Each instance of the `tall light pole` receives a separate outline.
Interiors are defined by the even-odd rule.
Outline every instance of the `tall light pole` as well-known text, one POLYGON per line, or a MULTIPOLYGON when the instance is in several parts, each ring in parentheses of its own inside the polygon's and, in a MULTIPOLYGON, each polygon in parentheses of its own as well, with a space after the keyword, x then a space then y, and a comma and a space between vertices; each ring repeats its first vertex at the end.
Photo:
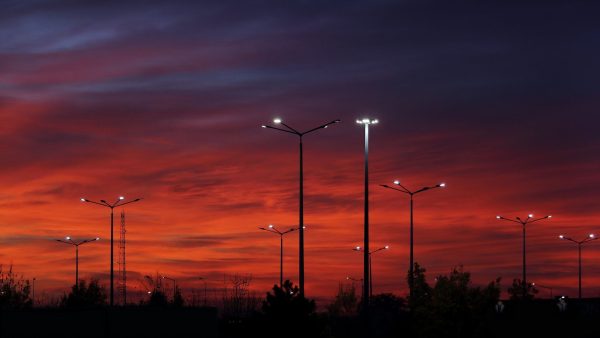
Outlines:
POLYGON ((286 231, 282 232, 272 225, 269 225, 268 228, 260 227, 259 228, 259 229, 279 235, 280 239, 280 287, 282 287, 283 283, 283 238, 285 234, 298 230, 300 229, 298 228, 292 228, 286 231))
POLYGON ((114 235, 113 231, 114 225, 114 208, 122 206, 142 200, 142 198, 137 198, 133 200, 127 202, 123 202, 126 197, 120 196, 114 203, 110 204, 104 200, 100 200, 100 202, 93 201, 82 197, 80 201, 95 204, 101 206, 110 208, 111 211, 110 216, 110 306, 112 307, 114 304, 114 235))
POLYGON ((356 123, 364 126, 364 140, 365 138, 364 147, 364 171, 365 175, 364 184, 364 237, 363 278, 363 309, 368 319, 369 297, 369 254, 369 207, 368 166, 369 144, 369 125, 374 125, 380 122, 376 119, 362 118, 364 119, 357 119, 356 123))
POLYGON ((303 199, 304 199, 303 188, 303 136, 312 132, 322 129, 326 129, 330 125, 341 122, 341 120, 337 119, 312 129, 302 132, 299 131, 291 127, 285 123, 279 118, 274 118, 273 123, 284 126, 287 129, 266 125, 262 125, 262 128, 272 129, 287 133, 293 134, 299 137, 299 291, 302 296, 305 296, 304 289, 304 224, 303 220, 304 214, 303 208, 304 204, 303 199))
POLYGON ((549 219, 553 216, 549 215, 539 218, 534 218, 534 214, 529 214, 527 218, 523 220, 519 217, 512 219, 506 218, 502 216, 496 216, 497 219, 504 220, 517 223, 522 225, 522 259, 523 263, 522 264, 522 275, 523 295, 524 300, 527 295, 526 269, 526 225, 545 219, 549 219))
POLYGON ((79 262, 78 256, 79 246, 84 244, 86 243, 98 241, 101 238, 97 237, 93 239, 88 239, 77 242, 73 241, 71 237, 67 236, 64 240, 62 239, 56 239, 56 241, 74 246, 75 246, 75 253, 76 251, 75 260, 76 265, 75 274, 75 286, 77 290, 78 288, 78 280, 79 282, 78 273, 78 260, 79 262))
POLYGON ((433 189, 438 188, 442 188, 447 185, 444 183, 440 183, 434 186, 427 186, 415 191, 411 191, 402 185, 399 180, 396 180, 393 182, 398 188, 386 185, 381 185, 382 187, 398 191, 410 195, 410 242, 409 265, 409 295, 411 300, 413 296, 414 282, 414 253, 413 249, 414 247, 413 243, 414 235, 413 208, 414 203, 413 200, 413 196, 419 193, 433 189))
MULTIPOLYGON (((368 256, 369 258, 369 276, 370 280, 369 282, 370 286, 369 291, 369 296, 372 297, 373 293, 373 289, 372 268, 372 254, 384 250, 388 250, 389 248, 389 244, 385 246, 377 249, 373 251, 369 252, 368 256)), ((359 246, 357 246, 352 250, 357 251, 364 251, 362 250, 364 249, 359 246)))
POLYGON ((578 298, 581 299, 582 297, 582 264, 581 255, 582 245, 588 242, 590 242, 599 239, 593 234, 589 234, 584 240, 578 241, 575 240, 569 237, 562 235, 559 236, 560 239, 570 241, 577 244, 578 246, 578 298))
POLYGON ((163 279, 167 279, 173 282, 173 304, 175 304, 176 287, 176 280, 174 279, 163 275, 162 278, 163 279))

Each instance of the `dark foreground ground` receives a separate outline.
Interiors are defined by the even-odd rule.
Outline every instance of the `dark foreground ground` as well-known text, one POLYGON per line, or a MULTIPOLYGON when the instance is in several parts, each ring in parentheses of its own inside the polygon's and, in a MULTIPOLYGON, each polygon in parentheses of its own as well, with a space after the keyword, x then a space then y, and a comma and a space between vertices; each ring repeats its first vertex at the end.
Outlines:
POLYGON ((357 316, 332 317, 325 314, 319 314, 304 320, 296 320, 291 317, 275 320, 259 314, 253 314, 238 318, 219 318, 216 308, 172 308, 158 309, 139 307, 107 309, 74 310, 58 309, 40 309, 0 312, 0 338, 11 337, 213 337, 227 338, 240 337, 348 337, 412 337, 416 338, 465 337, 487 337, 494 338, 521 337, 600 338, 600 299, 589 299, 584 301, 568 300, 565 311, 560 310, 556 300, 538 300, 527 303, 518 303, 505 302, 502 313, 492 309, 482 317, 477 315, 477 322, 472 321, 468 312, 458 313, 450 312, 441 317, 422 314, 417 318, 406 310, 393 313, 382 311, 373 311, 369 333, 365 332, 362 318, 357 316))

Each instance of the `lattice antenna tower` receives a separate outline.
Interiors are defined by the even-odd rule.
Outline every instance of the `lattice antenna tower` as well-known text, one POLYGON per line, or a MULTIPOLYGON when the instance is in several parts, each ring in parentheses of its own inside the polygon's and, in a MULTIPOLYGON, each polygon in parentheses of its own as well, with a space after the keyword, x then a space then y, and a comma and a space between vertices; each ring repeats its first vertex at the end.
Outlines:
POLYGON ((119 247, 118 264, 119 268, 118 283, 118 289, 121 295, 122 302, 123 306, 127 304, 127 286, 126 253, 126 223, 125 212, 123 209, 121 212, 120 236, 119 243, 119 247))

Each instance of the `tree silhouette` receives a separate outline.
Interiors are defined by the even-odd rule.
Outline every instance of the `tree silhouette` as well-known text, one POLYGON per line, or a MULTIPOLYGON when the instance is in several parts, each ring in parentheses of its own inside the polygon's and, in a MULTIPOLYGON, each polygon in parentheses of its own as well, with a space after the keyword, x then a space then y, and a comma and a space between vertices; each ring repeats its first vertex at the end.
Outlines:
POLYGON ((148 303, 148 306, 153 307, 166 307, 168 306, 168 302, 167 297, 163 291, 157 288, 156 288, 152 290, 148 303))
POLYGON ((275 285, 272 292, 267 293, 266 299, 263 303, 263 311, 267 316, 280 319, 293 318, 296 320, 300 320, 314 313, 315 309, 315 304, 314 300, 309 300, 303 297, 299 292, 299 287, 292 284, 292 281, 286 280, 282 287, 275 285))
POLYGON ((267 326, 270 331, 266 333, 274 337, 280 336, 283 334, 288 337, 306 337, 315 336, 319 330, 315 316, 315 304, 314 300, 309 300, 300 294, 298 286, 293 285, 291 281, 286 280, 281 287, 277 285, 273 287, 272 292, 267 293, 266 299, 263 303, 263 311, 268 322, 267 326))
POLYGON ((347 287, 340 283, 337 295, 335 297, 334 301, 327 308, 330 315, 339 316, 355 315, 357 313, 358 299, 356 295, 356 291, 354 285, 347 287))
POLYGON ((522 279, 513 279, 512 285, 508 288, 508 292, 511 300, 521 301, 522 300, 531 300, 535 298, 536 293, 537 295, 538 291, 532 283, 527 283, 526 291, 524 296, 523 291, 524 287, 522 279))
MULTIPOLYGON (((427 282, 425 275, 426 269, 422 267, 415 261, 413 272, 413 298, 409 297, 409 306, 411 309, 418 308, 423 306, 431 301, 431 288, 427 282)), ((407 281, 410 282, 410 270, 407 275, 407 281)))
POLYGON ((172 303, 174 307, 183 307, 184 303, 184 300, 182 296, 181 291, 179 287, 176 287, 176 290, 174 296, 173 303, 172 303))
POLYGON ((99 280, 92 279, 87 285, 85 280, 80 280, 78 285, 73 285, 71 291, 68 295, 64 295, 61 301, 61 306, 66 307, 99 307, 105 305, 107 297, 105 289, 99 285, 99 280))
POLYGON ((32 305, 32 301, 30 298, 30 285, 29 280, 24 280, 22 276, 17 276, 13 271, 12 264, 6 272, 2 270, 2 266, 0 266, 0 309, 15 309, 30 308, 32 305))
POLYGON ((486 323, 494 314, 494 306, 500 297, 500 277, 483 288, 472 286, 469 272, 464 271, 462 266, 452 270, 450 274, 446 276, 442 275, 437 277, 435 286, 430 291, 430 295, 421 299, 419 303, 413 308, 413 334, 424 337, 479 337, 488 335, 486 323))

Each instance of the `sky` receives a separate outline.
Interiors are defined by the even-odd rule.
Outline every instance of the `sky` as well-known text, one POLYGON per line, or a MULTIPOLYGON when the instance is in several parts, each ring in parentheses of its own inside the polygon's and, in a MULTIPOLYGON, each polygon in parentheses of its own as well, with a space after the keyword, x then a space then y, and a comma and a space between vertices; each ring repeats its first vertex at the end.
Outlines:
MULTIPOLYGON (((298 140, 296 136, 259 127, 277 117, 297 129, 306 130, 338 118, 342 122, 304 137, 306 294, 325 303, 349 277, 362 278, 362 255, 351 249, 363 241, 364 133, 356 118, 373 117, 381 122, 371 128, 369 162, 371 248, 390 245, 390 249, 373 255, 374 292, 407 293, 409 200, 407 195, 379 187, 398 179, 411 190, 445 181, 448 186, 415 196, 415 260, 426 268, 429 281, 459 265, 471 273, 474 285, 484 285, 500 276, 504 290, 521 274, 521 225, 497 220, 495 216, 554 215, 527 227, 528 280, 553 287, 555 294, 577 295, 577 246, 557 238, 561 233, 579 240, 600 229, 599 57, 597 7, 592 1, 249 1, 35 1, 0 1, 0 244, 0 263, 29 279, 36 277, 36 293, 60 294, 69 288, 74 278, 74 249, 53 240, 69 235, 75 239, 102 238, 80 248, 80 278, 106 280, 109 272, 110 209, 79 201, 82 196, 93 200, 144 199, 126 207, 128 285, 133 292, 142 292, 144 275, 164 275, 176 279, 184 292, 203 287, 202 276, 211 289, 222 287, 227 275, 252 275, 251 289, 262 295, 279 281, 279 242, 277 236, 257 229, 272 224, 282 230, 298 225, 298 140)), ((591 242, 583 250, 584 296, 600 296, 600 242, 591 242)), ((284 278, 298 282, 298 234, 284 236, 284 278)), ((115 239, 119 237, 117 208, 115 239)))

